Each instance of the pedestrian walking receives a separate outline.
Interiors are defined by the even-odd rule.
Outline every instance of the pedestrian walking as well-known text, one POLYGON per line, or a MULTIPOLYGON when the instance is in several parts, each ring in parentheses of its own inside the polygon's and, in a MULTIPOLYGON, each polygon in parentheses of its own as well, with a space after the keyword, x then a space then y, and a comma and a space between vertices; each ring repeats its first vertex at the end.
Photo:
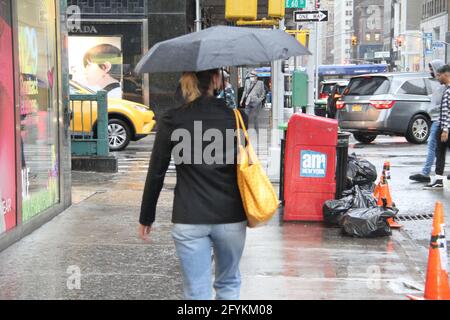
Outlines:
MULTIPOLYGON (((239 266, 245 243, 247 220, 237 181, 237 142, 231 145, 224 143, 224 153, 215 155, 215 163, 209 164, 203 157, 200 163, 192 163, 198 154, 204 155, 209 144, 203 142, 202 137, 205 130, 219 131, 225 137, 229 129, 236 130, 236 119, 233 110, 227 106, 224 99, 217 99, 216 91, 222 87, 222 76, 219 69, 205 71, 184 73, 180 81, 180 89, 184 101, 182 106, 169 110, 160 116, 142 201, 140 216, 139 236, 146 241, 155 220, 156 206, 173 150, 177 145, 177 141, 172 141, 171 137, 188 132, 190 136, 188 147, 178 155, 174 153, 177 175, 172 219, 173 225, 172 235, 180 262, 184 286, 184 295, 185 299, 206 300, 212 298, 212 249, 214 253, 215 271, 214 287, 217 299, 239 299, 241 282, 239 266), (228 165, 230 156, 235 162, 228 165), (203 131, 198 134, 199 123, 203 131)), ((249 124, 244 114, 244 124, 249 124)), ((186 143, 183 135, 182 144, 186 143)))
POLYGON ((450 123, 450 65, 445 65, 438 70, 440 83, 446 86, 441 100, 441 104, 439 122, 439 128, 436 134, 437 145, 436 154, 436 176, 435 182, 426 186, 425 189, 430 190, 442 190, 443 186, 444 174, 447 150, 450 145, 449 135, 450 123))
POLYGON ((259 128, 259 116, 260 112, 263 108, 262 103, 265 99, 265 92, 264 83, 257 78, 257 74, 253 71, 250 75, 250 78, 245 81, 244 90, 240 103, 240 105, 244 107, 247 115, 249 119, 249 125, 253 125, 253 126, 257 131, 259 128))
POLYGON ((225 99, 227 106, 232 109, 236 109, 237 107, 236 96, 235 91, 230 81, 230 75, 227 71, 223 70, 221 72, 223 77, 224 83, 224 88, 220 93, 217 98, 225 99))
MULTIPOLYGON (((423 168, 421 173, 412 175, 409 178, 410 180, 418 182, 423 182, 430 183, 431 181, 430 174, 436 158, 437 140, 437 134, 439 130, 439 120, 441 107, 441 103, 445 87, 444 85, 440 85, 442 86, 434 92, 431 99, 431 103, 432 109, 430 110, 430 114, 432 123, 428 142, 427 157, 423 168)), ((439 81, 439 75, 438 71, 441 67, 445 65, 444 60, 433 60, 429 65, 430 75, 438 81, 439 81)))
POLYGON ((337 100, 336 95, 339 94, 338 88, 338 84, 336 84, 328 96, 327 101, 327 117, 331 119, 335 119, 337 114, 337 110, 336 105, 337 100))

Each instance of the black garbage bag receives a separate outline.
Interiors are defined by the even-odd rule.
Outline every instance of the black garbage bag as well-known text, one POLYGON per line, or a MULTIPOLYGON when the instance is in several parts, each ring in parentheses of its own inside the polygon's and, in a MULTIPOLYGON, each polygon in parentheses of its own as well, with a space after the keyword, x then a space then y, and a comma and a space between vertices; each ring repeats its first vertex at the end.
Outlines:
POLYGON ((352 208, 369 208, 377 206, 377 199, 374 197, 372 188, 371 187, 363 188, 363 186, 359 186, 357 185, 352 188, 344 191, 343 192, 343 197, 353 197, 353 201, 352 208))
POLYGON ((372 192, 363 189, 357 185, 353 188, 354 201, 353 202, 352 208, 358 209, 361 208, 370 208, 378 206, 377 201, 372 192))
POLYGON ((356 153, 348 156, 347 179, 346 183, 347 187, 351 187, 356 185, 363 186, 372 186, 377 179, 377 172, 376 168, 373 164, 366 160, 357 158, 356 153))
POLYGON ((352 196, 354 194, 354 190, 352 186, 351 188, 349 188, 343 191, 342 193, 342 197, 352 196))
POLYGON ((368 192, 372 194, 374 193, 376 186, 376 184, 372 182, 371 183, 359 185, 359 186, 363 192, 368 192))
POLYGON ((342 224, 344 233, 350 236, 362 238, 369 238, 389 236, 392 234, 391 229, 386 220, 395 216, 398 212, 396 209, 379 207, 372 207, 374 208, 358 209, 352 209, 347 212, 342 219, 342 224))
POLYGON ((354 198, 352 194, 348 196, 343 198, 339 200, 330 200, 325 202, 323 206, 323 217, 325 225, 330 226, 341 226, 342 219, 349 209, 351 209, 353 204, 354 198))

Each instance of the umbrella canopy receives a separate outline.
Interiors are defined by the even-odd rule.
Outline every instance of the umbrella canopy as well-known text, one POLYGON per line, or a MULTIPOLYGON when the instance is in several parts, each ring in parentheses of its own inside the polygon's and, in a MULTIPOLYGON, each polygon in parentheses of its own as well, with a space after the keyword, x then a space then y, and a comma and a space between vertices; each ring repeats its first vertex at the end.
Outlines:
POLYGON ((136 73, 145 73, 195 71, 195 72, 229 66, 254 65, 279 60, 283 60, 293 56, 310 55, 309 51, 291 36, 284 31, 222 26, 218 26, 157 43, 140 61, 136 67, 136 73))

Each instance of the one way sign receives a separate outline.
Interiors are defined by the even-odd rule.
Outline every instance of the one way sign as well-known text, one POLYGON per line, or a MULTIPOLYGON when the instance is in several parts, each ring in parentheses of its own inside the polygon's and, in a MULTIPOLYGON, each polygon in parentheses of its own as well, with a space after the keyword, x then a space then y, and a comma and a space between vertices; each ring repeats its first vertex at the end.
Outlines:
POLYGON ((297 22, 319 22, 328 21, 328 11, 324 10, 319 10, 317 11, 295 11, 294 14, 294 21, 297 22))

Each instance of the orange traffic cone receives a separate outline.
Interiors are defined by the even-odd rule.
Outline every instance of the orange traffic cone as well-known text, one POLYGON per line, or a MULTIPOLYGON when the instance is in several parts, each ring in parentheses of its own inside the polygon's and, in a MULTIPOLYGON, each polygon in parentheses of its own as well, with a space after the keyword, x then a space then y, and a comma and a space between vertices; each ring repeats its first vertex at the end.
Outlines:
POLYGON ((435 210, 432 235, 430 244, 427 275, 425 287, 424 297, 419 297, 408 295, 409 298, 413 300, 450 300, 450 291, 448 273, 447 248, 445 236, 444 223, 444 214, 442 202, 437 202, 435 210))
MULTIPOLYGON (((374 193, 375 198, 378 200, 378 205, 380 206, 395 207, 395 204, 393 202, 388 182, 390 178, 390 162, 386 161, 384 164, 383 171, 380 181, 376 187, 374 193)), ((389 218, 387 221, 390 227, 396 229, 403 227, 399 224, 392 218, 389 218)))

